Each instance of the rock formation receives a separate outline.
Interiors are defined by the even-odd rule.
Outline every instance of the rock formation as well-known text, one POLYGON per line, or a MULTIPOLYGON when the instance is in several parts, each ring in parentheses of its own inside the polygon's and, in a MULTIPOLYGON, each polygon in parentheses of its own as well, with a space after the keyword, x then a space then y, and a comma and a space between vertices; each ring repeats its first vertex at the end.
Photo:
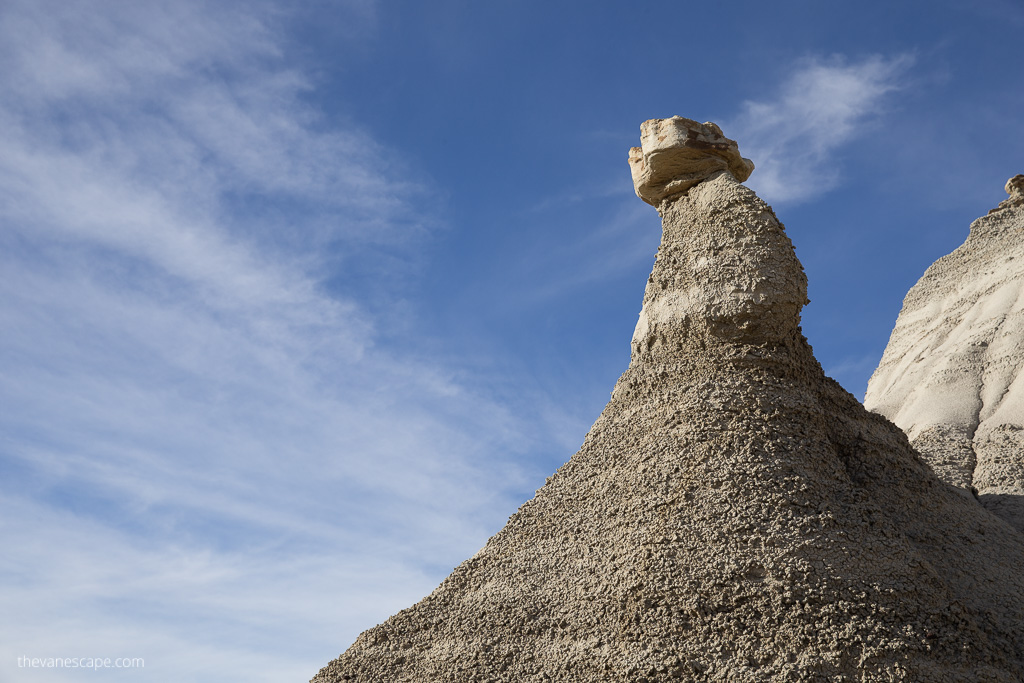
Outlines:
POLYGON ((641 147, 630 149, 628 160, 636 193, 643 200, 657 207, 662 200, 671 195, 681 194, 719 170, 728 170, 739 183, 748 179, 754 168, 753 162, 740 156, 736 142, 727 138, 716 124, 709 122, 702 125, 693 120, 676 116, 668 119, 652 119, 641 124, 641 147))
POLYGON ((870 380, 864 403, 869 409, 884 415, 906 431, 913 444, 944 482, 976 491, 983 505, 1024 532, 1024 307, 1024 174, 1010 179, 1005 188, 1010 197, 971 225, 966 243, 934 263, 907 295, 880 365, 870 380))
POLYGON ((937 479, 897 427, 864 407, 822 372, 799 328, 807 280, 774 211, 736 179, 751 170, 715 125, 675 118, 643 124, 645 146, 629 153, 638 195, 657 207, 663 219, 663 236, 633 339, 631 361, 582 446, 477 554, 462 564, 428 597, 368 631, 313 679, 317 683, 527 681, 651 683, 665 681, 1024 681, 1024 537, 937 479), (679 179, 664 171, 678 166, 679 179))

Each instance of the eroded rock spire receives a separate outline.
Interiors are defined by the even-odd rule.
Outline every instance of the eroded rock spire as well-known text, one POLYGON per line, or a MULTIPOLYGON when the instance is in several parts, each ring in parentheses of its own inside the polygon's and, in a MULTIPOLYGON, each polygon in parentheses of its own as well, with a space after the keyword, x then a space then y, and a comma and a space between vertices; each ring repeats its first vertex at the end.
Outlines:
POLYGON ((647 287, 629 364, 582 446, 477 554, 462 564, 428 597, 368 631, 313 679, 318 683, 549 681, 645 683, 676 681, 1019 681, 1024 662, 1024 537, 941 482, 911 449, 903 432, 883 418, 870 413, 822 372, 798 326, 806 297, 806 280, 785 231, 769 207, 740 182, 751 170, 716 126, 677 118, 643 123, 642 145, 629 156, 640 196, 660 209, 664 235, 647 287))

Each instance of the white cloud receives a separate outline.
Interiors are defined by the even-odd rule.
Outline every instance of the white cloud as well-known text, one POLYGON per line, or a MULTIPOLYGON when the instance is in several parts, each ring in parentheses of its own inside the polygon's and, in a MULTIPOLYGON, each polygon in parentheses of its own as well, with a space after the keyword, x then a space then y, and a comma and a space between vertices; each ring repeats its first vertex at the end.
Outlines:
MULTIPOLYGON (((15 677, 17 656, 140 656, 148 661, 134 680, 279 680, 311 675, 363 629, 425 594, 442 571, 473 552, 513 508, 526 479, 513 457, 551 435, 530 433, 506 408, 441 362, 396 354, 378 343, 379 319, 357 299, 326 288, 320 274, 373 257, 382 243, 401 262, 434 223, 424 189, 390 152, 358 129, 328 128, 301 99, 309 84, 282 56, 269 4, 14 2, 0 10, 0 63, 8 87, 0 107, 0 328, 1 537, 9 551, 0 562, 0 671, 15 677)), ((72 680, 76 674, 38 671, 32 680, 72 680)))
POLYGON ((902 78, 913 59, 905 55, 889 59, 875 56, 853 63, 837 57, 829 60, 811 60, 801 63, 782 84, 778 96, 770 101, 747 101, 742 112, 735 120, 725 123, 727 134, 740 141, 742 153, 755 161, 756 169, 748 184, 770 202, 800 202, 827 191, 837 184, 840 174, 834 158, 838 149, 855 139, 881 110, 886 95, 903 87, 902 78))
POLYGON ((629 193, 625 200, 601 202, 604 213, 590 224, 586 234, 570 243, 543 250, 542 254, 532 255, 527 267, 533 271, 527 279, 531 284, 518 290, 517 305, 522 307, 533 306, 547 298, 564 297, 567 293, 633 270, 649 270, 654 261, 661 235, 658 217, 654 210, 629 193), (543 272, 546 278, 537 277, 536 272, 543 272))
MULTIPOLYGON (((309 553, 267 544, 219 550, 201 549, 164 538, 136 539, 96 521, 56 511, 47 506, 7 499, 0 502, 0 530, 12 549, 0 559, 0 570, 7 579, 0 603, 5 615, 19 623, 4 627, 3 669, 14 680, 77 680, 82 672, 17 671, 16 657, 141 657, 146 668, 131 672, 133 680, 306 680, 326 661, 325 640, 345 637, 323 612, 332 612, 366 625, 417 600, 432 587, 433 578, 375 548, 359 548, 359 552, 309 553)), ((343 641, 330 643, 335 650, 344 647, 343 641)))

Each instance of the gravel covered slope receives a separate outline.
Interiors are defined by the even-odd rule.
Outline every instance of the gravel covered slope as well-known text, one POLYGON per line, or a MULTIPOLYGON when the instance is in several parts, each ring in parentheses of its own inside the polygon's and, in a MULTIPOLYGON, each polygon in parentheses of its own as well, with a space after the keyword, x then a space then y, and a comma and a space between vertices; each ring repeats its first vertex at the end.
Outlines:
POLYGON ((769 206, 720 168, 683 194, 654 199, 663 218, 663 237, 634 337, 632 360, 583 445, 475 556, 463 563, 427 598, 362 634, 346 652, 319 672, 313 682, 628 681, 1020 681, 1024 663, 1024 537, 937 479, 895 425, 869 412, 823 373, 799 329, 800 310, 806 301, 806 280, 787 236, 769 206))

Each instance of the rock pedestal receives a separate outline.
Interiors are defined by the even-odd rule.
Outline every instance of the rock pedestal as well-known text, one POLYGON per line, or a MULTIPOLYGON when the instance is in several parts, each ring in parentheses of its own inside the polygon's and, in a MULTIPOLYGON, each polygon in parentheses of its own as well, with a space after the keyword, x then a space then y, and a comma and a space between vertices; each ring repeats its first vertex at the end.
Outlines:
POLYGON ((463 563, 426 599, 360 635, 353 645, 312 680, 321 683, 549 681, 647 683, 666 681, 1020 681, 1024 663, 1024 537, 937 479, 891 422, 870 413, 821 371, 799 329, 800 309, 806 301, 806 279, 783 228, 770 208, 738 180, 750 169, 714 124, 662 139, 661 131, 689 131, 692 120, 646 121, 643 140, 658 142, 630 153, 638 194, 660 208, 663 236, 633 338, 631 362, 581 447, 475 556, 463 563))

